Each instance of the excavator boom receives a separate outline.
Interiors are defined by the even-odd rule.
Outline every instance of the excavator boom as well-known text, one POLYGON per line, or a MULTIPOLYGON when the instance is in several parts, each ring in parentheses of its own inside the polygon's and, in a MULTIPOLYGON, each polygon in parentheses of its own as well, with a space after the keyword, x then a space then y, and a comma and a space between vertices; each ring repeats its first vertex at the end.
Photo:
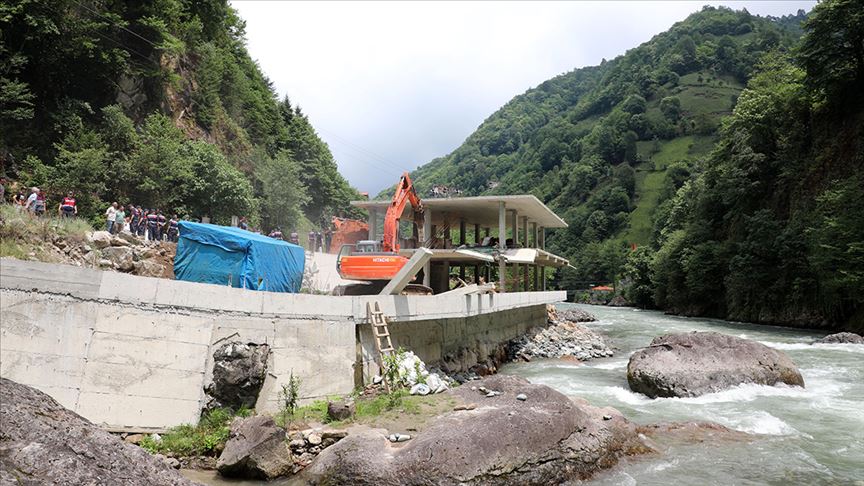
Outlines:
POLYGON ((416 192, 408 172, 404 172, 401 177, 390 205, 386 212, 384 223, 384 232, 382 246, 383 251, 388 252, 398 252, 400 248, 398 242, 398 236, 399 222, 406 205, 410 202, 415 214, 415 221, 423 211, 422 203, 416 192))

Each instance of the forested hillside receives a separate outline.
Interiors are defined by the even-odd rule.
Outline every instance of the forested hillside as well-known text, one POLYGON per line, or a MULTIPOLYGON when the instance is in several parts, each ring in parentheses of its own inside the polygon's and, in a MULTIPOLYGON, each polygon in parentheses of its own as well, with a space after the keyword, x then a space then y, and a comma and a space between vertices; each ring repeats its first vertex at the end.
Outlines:
POLYGON ((809 15, 801 42, 789 55, 764 56, 736 105, 733 115, 725 120, 717 147, 657 211, 653 245, 629 255, 626 274, 636 283, 627 292, 635 303, 691 314, 712 315, 747 321, 846 328, 860 332, 864 327, 864 142, 864 0, 835 0, 819 3, 809 15))
POLYGON ((271 85, 245 49, 244 23, 225 0, 153 0, 149 1, 55 0, 22 0, 0 3, 0 155, 5 176, 49 191, 49 204, 70 190, 76 191, 83 214, 95 220, 109 201, 129 202, 193 217, 209 216, 217 222, 227 223, 232 215, 245 216, 265 229, 277 226, 288 229, 307 219, 316 224, 337 212, 348 210, 348 201, 357 195, 338 172, 331 154, 298 106, 277 98, 271 85))
POLYGON ((781 18, 759 18, 744 11, 707 7, 644 44, 611 61, 558 76, 517 97, 487 119, 457 150, 416 170, 417 185, 447 184, 462 189, 464 194, 533 193, 565 217, 570 227, 548 235, 549 246, 570 258, 576 268, 555 276, 563 288, 584 288, 590 284, 616 282, 636 304, 686 313, 762 322, 862 329, 864 289, 864 180, 862 176, 862 94, 864 90, 864 1, 836 0, 819 3, 806 22, 804 12, 781 18))
POLYGON ((455 151, 418 169, 414 176, 421 189, 436 183, 455 186, 466 194, 533 193, 561 214, 571 227, 550 235, 548 241, 555 250, 568 256, 578 270, 559 274, 562 286, 573 287, 612 281, 619 271, 630 243, 644 245, 652 242, 652 223, 660 198, 672 193, 692 173, 694 161, 710 152, 722 117, 728 115, 759 59, 768 52, 784 52, 799 37, 803 13, 783 19, 768 19, 725 8, 706 7, 646 43, 613 60, 558 76, 516 97, 490 117, 455 151))

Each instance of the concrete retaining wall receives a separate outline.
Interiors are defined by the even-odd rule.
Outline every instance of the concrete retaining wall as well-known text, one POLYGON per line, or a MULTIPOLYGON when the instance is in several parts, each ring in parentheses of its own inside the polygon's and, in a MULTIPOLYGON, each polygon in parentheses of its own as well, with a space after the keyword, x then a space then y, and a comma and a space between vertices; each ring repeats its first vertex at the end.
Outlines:
POLYGON ((466 347, 476 349, 511 338, 545 318, 544 304, 563 300, 564 292, 519 293, 478 296, 441 296, 341 297, 257 292, 212 285, 126 275, 68 266, 0 259, 0 376, 42 389, 66 406, 94 422, 115 429, 163 428, 197 420, 204 401, 203 387, 208 382, 214 348, 227 340, 270 344, 272 351, 266 379, 257 408, 275 411, 281 386, 292 372, 302 380, 301 394, 304 400, 351 392, 373 359, 374 349, 365 325, 366 303, 377 300, 392 323, 393 343, 413 350, 430 363, 466 347))

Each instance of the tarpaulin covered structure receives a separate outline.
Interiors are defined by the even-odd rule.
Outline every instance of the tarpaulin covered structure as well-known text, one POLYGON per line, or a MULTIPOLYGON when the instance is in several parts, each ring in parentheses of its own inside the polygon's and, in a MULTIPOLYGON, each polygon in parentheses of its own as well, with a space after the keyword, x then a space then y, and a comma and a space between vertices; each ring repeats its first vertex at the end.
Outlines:
POLYGON ((232 227, 181 221, 179 225, 179 241, 174 262, 175 277, 179 280, 223 285, 254 290, 297 293, 301 288, 304 269, 305 255, 302 247, 280 240, 232 227))

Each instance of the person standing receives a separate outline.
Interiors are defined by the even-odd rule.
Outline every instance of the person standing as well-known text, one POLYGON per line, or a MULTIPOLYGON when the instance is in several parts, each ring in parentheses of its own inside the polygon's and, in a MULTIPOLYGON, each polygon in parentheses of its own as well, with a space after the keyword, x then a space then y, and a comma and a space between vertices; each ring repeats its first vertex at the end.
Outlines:
POLYGON ((314 230, 308 233, 309 247, 311 252, 315 253, 316 238, 316 234, 314 230))
POLYGON ((159 229, 158 235, 160 242, 163 238, 163 235, 167 235, 168 224, 168 220, 160 210, 157 214, 157 218, 159 229))
POLYGON ((331 229, 328 227, 326 227, 324 233, 324 250, 326 253, 330 253, 331 249, 332 235, 331 229))
POLYGON ((35 186, 31 188, 31 194, 28 196, 24 205, 24 209, 31 212, 35 212, 35 202, 38 196, 39 188, 35 186))
POLYGON ((143 238, 146 236, 146 224, 148 212, 143 210, 141 206, 137 206, 137 210, 139 214, 139 219, 137 229, 137 235, 143 238))
POLYGON ((130 233, 137 236, 138 224, 140 217, 140 213, 133 204, 129 204, 128 208, 128 212, 130 224, 130 233))
POLYGON ((283 234, 280 229, 278 227, 273 230, 272 230, 268 236, 271 238, 282 240, 283 238, 283 234))
POLYGON ((299 245, 299 236, 295 229, 290 232, 288 241, 293 244, 298 245, 299 245))
POLYGON ((41 216, 46 212, 46 207, 47 195, 43 190, 39 189, 35 199, 33 207, 33 211, 36 216, 41 216))
POLYGON ((179 220, 177 215, 173 214, 171 218, 168 222, 168 229, 167 231, 168 241, 172 242, 177 243, 179 235, 179 220))
POLYGON ((147 221, 148 239, 151 241, 155 241, 161 239, 159 234, 158 217, 158 209, 151 209, 150 213, 147 216, 147 221))
POLYGON ((249 228, 248 223, 246 217, 240 217, 240 219, 238 225, 239 228, 244 230, 248 230, 249 228))
POLYGON ((113 235, 113 230, 115 221, 115 217, 117 210, 118 202, 114 202, 105 210, 106 224, 106 231, 113 235))
POLYGON ((118 205, 118 207, 115 213, 114 234, 120 234, 124 229, 126 220, 125 219, 126 216, 124 208, 122 205, 118 205))
POLYGON ((72 191, 69 191, 63 199, 58 207, 58 214, 62 217, 66 218, 70 218, 77 215, 77 207, 76 200, 72 191))

